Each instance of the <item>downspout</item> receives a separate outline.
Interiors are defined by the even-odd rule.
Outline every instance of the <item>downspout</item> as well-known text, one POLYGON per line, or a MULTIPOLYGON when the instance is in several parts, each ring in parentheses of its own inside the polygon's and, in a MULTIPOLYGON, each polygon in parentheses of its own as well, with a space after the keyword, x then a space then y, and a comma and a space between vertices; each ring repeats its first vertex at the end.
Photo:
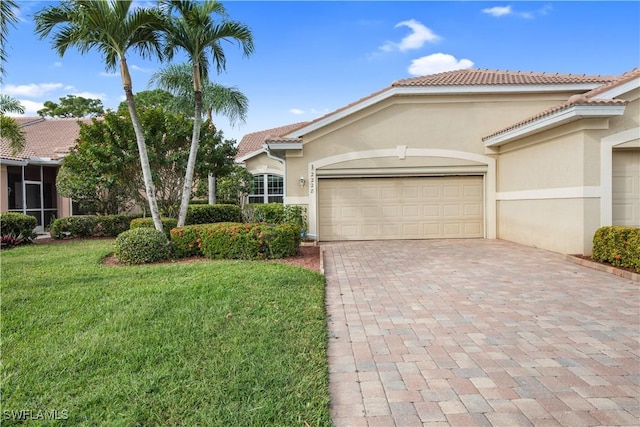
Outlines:
POLYGON ((287 195, 287 171, 285 159, 281 157, 277 156, 271 152, 268 144, 264 144, 263 147, 268 158, 277 161, 283 165, 283 180, 284 184, 283 193, 283 204, 286 199, 287 195))

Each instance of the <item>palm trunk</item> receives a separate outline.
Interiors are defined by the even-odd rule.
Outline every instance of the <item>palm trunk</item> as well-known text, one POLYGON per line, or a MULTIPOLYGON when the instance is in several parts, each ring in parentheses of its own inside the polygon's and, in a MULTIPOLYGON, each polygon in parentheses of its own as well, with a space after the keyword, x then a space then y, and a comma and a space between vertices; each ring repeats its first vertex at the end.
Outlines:
POLYGON ((121 58, 121 75, 127 103, 133 126, 136 138, 145 187, 147 197, 154 224, 156 229, 163 232, 163 228, 157 203, 150 165, 148 158, 147 150, 141 123, 136 110, 132 87, 131 79, 128 68, 127 63, 125 58, 121 58))
POLYGON ((208 176, 208 203, 211 204, 216 204, 216 178, 214 174, 211 172, 208 176))
POLYGON ((202 122, 202 94, 198 90, 195 94, 196 103, 195 108, 194 125, 190 150, 185 177, 181 203, 178 219, 178 228, 185 224, 188 206, 190 199, 193 183, 193 179, 198 148, 199 147, 200 129, 202 122))

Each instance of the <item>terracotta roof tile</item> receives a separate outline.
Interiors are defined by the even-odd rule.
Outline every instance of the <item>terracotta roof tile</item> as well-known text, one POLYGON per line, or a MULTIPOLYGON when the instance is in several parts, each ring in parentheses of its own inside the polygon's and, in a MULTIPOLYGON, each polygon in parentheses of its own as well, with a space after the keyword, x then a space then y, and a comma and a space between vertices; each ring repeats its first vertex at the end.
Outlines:
POLYGON ((411 86, 450 86, 483 85, 545 85, 568 84, 601 83, 611 82, 617 78, 616 76, 609 76, 536 72, 506 71, 498 70, 476 69, 465 69, 399 80, 392 84, 393 87, 411 86))
POLYGON ((240 158, 261 149, 263 145, 267 140, 271 141, 280 140, 282 136, 310 123, 311 122, 299 122, 296 123, 251 133, 244 135, 238 146, 238 153, 235 158, 240 158))
POLYGON ((623 84, 636 78, 640 77, 640 67, 627 72, 607 83, 583 94, 572 95, 566 102, 559 104, 530 117, 520 121, 482 138, 484 141, 545 117, 577 105, 585 105, 589 106, 600 105, 626 105, 627 101, 620 99, 594 99, 595 96, 605 92, 615 87, 623 84))
POLYGON ((11 160, 24 160, 34 157, 52 158, 52 160, 61 159, 75 144, 79 131, 78 119, 86 123, 90 123, 91 119, 64 118, 56 119, 49 119, 26 117, 15 117, 16 121, 18 122, 25 133, 26 142, 25 147, 21 152, 13 155, 9 149, 8 143, 5 139, 0 139, 0 158, 11 160))

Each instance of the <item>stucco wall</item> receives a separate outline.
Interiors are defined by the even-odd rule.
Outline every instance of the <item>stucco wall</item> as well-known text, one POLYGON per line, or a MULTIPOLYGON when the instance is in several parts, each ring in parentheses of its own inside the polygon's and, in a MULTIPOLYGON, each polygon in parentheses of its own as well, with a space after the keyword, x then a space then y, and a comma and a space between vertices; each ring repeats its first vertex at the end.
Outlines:
POLYGON ((282 163, 269 157, 264 153, 262 153, 245 161, 246 170, 253 174, 262 174, 266 173, 282 175, 284 174, 284 167, 282 163))
MULTIPOLYGON (((290 152, 287 158, 287 176, 297 178, 309 175, 308 164, 327 157, 356 152, 395 149, 399 147, 458 151, 463 153, 486 154, 481 138, 495 130, 538 112, 567 99, 571 94, 515 94, 500 95, 413 96, 394 97, 383 101, 303 136, 303 154, 290 152)), ((444 162, 441 157, 400 159, 396 156, 327 165, 326 169, 343 167, 360 168, 383 168, 454 165, 470 165, 475 163, 459 159, 444 162)), ((309 196, 309 189, 289 184, 287 196, 304 198, 309 196)))
POLYGON ((504 239, 561 253, 590 255, 591 251, 593 232, 597 227, 598 216, 592 214, 599 211, 599 198, 574 199, 559 199, 504 201, 498 201, 498 237, 504 239))
POLYGON ((7 174, 7 168, 4 164, 0 166, 0 212, 4 212, 8 211, 8 188, 7 183, 8 179, 7 174))

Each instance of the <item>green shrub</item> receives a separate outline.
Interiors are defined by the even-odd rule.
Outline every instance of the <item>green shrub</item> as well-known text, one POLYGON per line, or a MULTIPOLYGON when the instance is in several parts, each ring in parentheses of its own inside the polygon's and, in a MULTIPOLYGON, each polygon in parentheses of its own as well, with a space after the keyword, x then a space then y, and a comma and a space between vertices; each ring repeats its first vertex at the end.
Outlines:
POLYGON ((58 218, 52 222, 50 233, 52 237, 56 239, 82 237, 114 237, 129 229, 132 219, 139 218, 141 214, 121 214, 119 215, 86 215, 58 218))
POLYGON ((115 237, 130 228, 130 224, 132 220, 140 218, 141 214, 121 214, 119 215, 111 215, 99 216, 93 236, 96 237, 100 237, 104 236, 115 237))
POLYGON ((271 203, 267 204, 252 204, 246 205, 243 211, 243 217, 245 222, 254 223, 281 224, 288 223, 292 223, 300 226, 303 232, 306 232, 307 227, 306 214, 306 210, 303 206, 293 205, 284 205, 280 203, 271 203))
POLYGON ((98 217, 94 215, 84 215, 80 216, 77 216, 58 218, 52 223, 50 231, 52 237, 56 239, 82 237, 92 237, 98 223, 98 217))
POLYGON ((614 266, 630 268, 634 269, 640 273, 640 228, 617 226, 606 226, 598 229, 594 235, 593 242, 593 258, 597 260, 609 263, 614 266))
POLYGON ((251 259, 280 258, 293 255, 298 251, 300 243, 301 228, 297 225, 291 223, 275 225, 239 223, 221 223, 185 226, 171 230, 171 237, 173 252, 176 257, 199 256, 215 259, 251 259))
POLYGON ((222 204, 208 205, 195 205, 191 204, 188 208, 185 224, 189 225, 198 224, 208 224, 222 222, 240 222, 242 217, 241 208, 236 205, 222 204))
POLYGON ((188 225, 183 227, 170 229, 170 235, 173 255, 177 258, 182 258, 196 256, 202 256, 200 235, 205 227, 205 225, 188 225))
MULTIPOLYGON (((155 228, 155 224, 152 218, 146 217, 148 218, 139 218, 133 219, 130 223, 130 229, 139 228, 155 228)), ((162 217, 161 220, 163 227, 163 229, 168 239, 170 236, 170 230, 177 226, 177 219, 171 218, 166 218, 162 217)))
POLYGON ((30 241, 36 236, 34 230, 37 225, 37 220, 35 217, 16 212, 5 212, 0 215, 0 236, 12 236, 16 238, 22 237, 23 241, 30 241))
POLYGON ((150 263, 168 259, 170 256, 170 247, 165 234, 152 228, 137 228, 125 231, 116 238, 114 250, 114 254, 119 261, 128 264, 135 264, 150 263))

